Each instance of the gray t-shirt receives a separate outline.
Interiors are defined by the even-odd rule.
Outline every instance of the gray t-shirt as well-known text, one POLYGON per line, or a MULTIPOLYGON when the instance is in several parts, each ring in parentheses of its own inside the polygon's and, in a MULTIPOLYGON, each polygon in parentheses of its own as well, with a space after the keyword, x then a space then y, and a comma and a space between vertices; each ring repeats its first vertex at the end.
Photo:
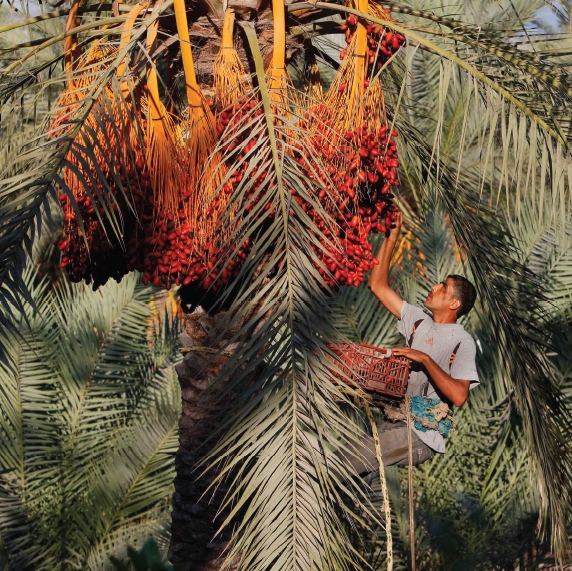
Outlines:
MULTIPOLYGON (((474 340, 460 324, 443 324, 435 323, 431 317, 420 308, 412 305, 404 301, 401 312, 401 318, 397 324, 397 329, 405 338, 408 346, 428 354, 443 370, 453 378, 471 381, 470 388, 475 388, 479 383, 475 361, 476 349, 474 340)), ((428 377, 423 366, 413 361, 406 395, 413 396, 419 395, 431 398, 440 398, 432 382, 428 377)), ((445 441, 438 431, 434 430, 421 431, 413 429, 421 440, 434 450, 441 453, 445 453, 445 441)))

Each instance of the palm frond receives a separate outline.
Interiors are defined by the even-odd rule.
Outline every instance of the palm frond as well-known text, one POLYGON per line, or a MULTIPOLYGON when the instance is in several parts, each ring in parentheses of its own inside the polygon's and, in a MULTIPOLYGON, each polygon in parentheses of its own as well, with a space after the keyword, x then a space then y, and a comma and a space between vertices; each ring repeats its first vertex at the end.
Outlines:
MULTIPOLYGON (((93 505, 83 513, 77 513, 77 525, 89 529, 90 547, 82 556, 83 564, 90 569, 96 569, 95 561, 103 562, 112 553, 117 554, 121 545, 125 549, 126 538, 133 542, 132 530, 137 532, 143 537, 149 537, 149 530, 159 531, 166 525, 165 516, 169 509, 169 500, 174 476, 174 456, 178 446, 177 424, 179 415, 173 404, 166 406, 149 406, 137 424, 124 430, 116 450, 91 478, 91 484, 93 505)), ((171 386, 175 380, 172 372, 171 386)))
MULTIPOLYGON (((241 318, 247 322, 228 343, 239 343, 241 348, 232 355, 219 376, 221 383, 229 374, 237 395, 223 413, 215 436, 219 441, 207 463, 219 466, 218 482, 228 476, 232 484, 221 509, 230 514, 221 525, 235 524, 227 560, 239 559, 239 569, 265 569, 269 566, 286 569, 345 568, 360 564, 360 557, 347 538, 344 519, 358 526, 367 525, 364 519, 379 520, 358 483, 348 477, 348 469, 335 451, 340 446, 349 447, 361 430, 335 399, 348 400, 330 380, 330 374, 321 355, 330 354, 325 342, 340 337, 329 324, 327 275, 323 276, 307 257, 312 248, 325 248, 308 215, 288 189, 294 189, 320 212, 326 224, 335 227, 335 222, 316 199, 321 183, 306 177, 293 157, 298 144, 303 148, 308 138, 298 122, 296 98, 282 95, 283 106, 273 103, 262 87, 265 78, 259 68, 257 76, 262 93, 263 114, 253 113, 247 124, 250 137, 238 145, 240 150, 254 141, 248 168, 265 170, 263 186, 254 186, 255 176, 246 176, 237 184, 228 209, 234 218, 244 222, 233 231, 231 241, 238 244, 247 236, 256 236, 251 253, 242 270, 242 275, 250 276, 221 326, 226 330, 241 318), (263 362, 261 375, 252 380, 252 365, 263 362)), ((257 51, 254 37, 250 43, 256 58, 257 51)), ((221 148, 227 145, 223 134, 221 148)), ((320 172, 318 164, 311 166, 320 172)))

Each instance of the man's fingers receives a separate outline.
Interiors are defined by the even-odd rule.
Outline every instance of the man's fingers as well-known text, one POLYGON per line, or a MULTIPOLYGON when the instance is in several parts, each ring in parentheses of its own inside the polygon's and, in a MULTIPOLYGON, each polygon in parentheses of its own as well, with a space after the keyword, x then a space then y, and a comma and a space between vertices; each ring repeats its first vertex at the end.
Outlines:
POLYGON ((403 217, 402 213, 399 209, 396 214, 396 218, 394 222, 394 226, 395 230, 394 231, 396 234, 400 232, 403 222, 403 217))
POLYGON ((409 348, 404 347, 406 348, 398 348, 392 349, 392 354, 398 356, 403 356, 407 358, 414 359, 415 351, 409 348))

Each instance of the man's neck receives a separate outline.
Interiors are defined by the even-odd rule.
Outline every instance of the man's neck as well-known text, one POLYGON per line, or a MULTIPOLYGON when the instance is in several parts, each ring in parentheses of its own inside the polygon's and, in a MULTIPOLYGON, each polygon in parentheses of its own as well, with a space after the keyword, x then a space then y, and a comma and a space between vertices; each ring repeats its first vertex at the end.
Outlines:
POLYGON ((435 312, 432 314, 433 322, 441 324, 456 324, 457 320, 456 312, 447 311, 445 312, 435 312))

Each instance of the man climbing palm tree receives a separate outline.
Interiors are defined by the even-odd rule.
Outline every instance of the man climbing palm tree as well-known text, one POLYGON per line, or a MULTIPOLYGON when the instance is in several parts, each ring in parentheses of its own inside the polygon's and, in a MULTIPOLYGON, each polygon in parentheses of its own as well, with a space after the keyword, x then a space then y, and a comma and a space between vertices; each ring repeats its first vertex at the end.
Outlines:
MULTIPOLYGON (((467 399, 469 390, 479 384, 475 361, 475 342, 457 320, 471 310, 476 298, 475 288, 465 277, 450 274, 443 282, 432 286, 424 302, 425 308, 432 312, 432 317, 422 309, 406 302, 388 284, 389 265, 402 224, 402 213, 398 212, 395 226, 383 243, 377 255, 379 263, 372 271, 368 286, 381 302, 398 320, 397 329, 405 338, 408 346, 394 349, 393 354, 407 357, 413 362, 406 395, 412 398, 412 452, 414 464, 420 464, 432 456, 434 452, 445 453, 445 440, 452 426, 449 405, 462 406, 467 399)), ((408 463, 408 445, 407 424, 402 420, 379 422, 378 427, 384 465, 401 465, 408 463)), ((359 473, 376 470, 375 446, 372 436, 364 436, 358 447, 358 454, 350 460, 359 473)))

